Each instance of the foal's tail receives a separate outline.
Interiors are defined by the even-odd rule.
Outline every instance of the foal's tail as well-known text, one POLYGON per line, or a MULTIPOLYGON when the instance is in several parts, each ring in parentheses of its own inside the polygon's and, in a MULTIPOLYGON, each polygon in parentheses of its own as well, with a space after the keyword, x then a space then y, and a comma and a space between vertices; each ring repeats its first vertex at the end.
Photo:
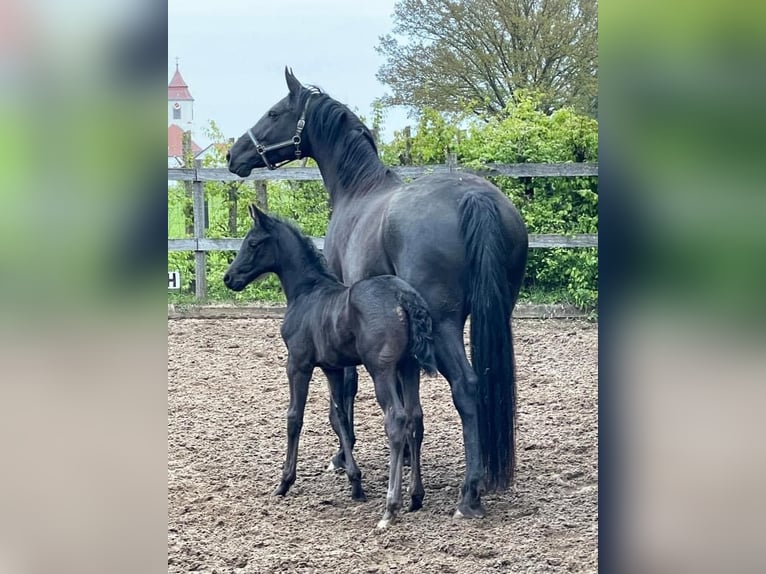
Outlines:
POLYGON ((474 370, 478 378, 477 395, 479 438, 485 474, 485 485, 488 491, 505 489, 512 484, 515 464, 515 437, 516 383, 510 318, 514 301, 508 279, 506 261, 511 247, 505 239, 505 230, 495 201, 490 195, 478 192, 468 192, 459 201, 460 230, 465 242, 468 271, 468 300, 471 318, 470 329, 471 355, 474 370))
POLYGON ((408 353, 417 360, 421 369, 426 373, 430 375, 436 374, 437 370, 433 343, 431 315, 425 302, 418 292, 408 285, 409 289, 398 289, 398 300, 408 316, 408 353))

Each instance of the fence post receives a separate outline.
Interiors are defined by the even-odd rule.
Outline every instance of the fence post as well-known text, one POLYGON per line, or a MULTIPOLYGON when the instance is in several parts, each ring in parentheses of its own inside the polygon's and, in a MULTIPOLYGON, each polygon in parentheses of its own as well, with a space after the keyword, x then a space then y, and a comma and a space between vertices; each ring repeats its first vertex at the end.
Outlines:
MULTIPOLYGON (((238 202, 239 188, 238 184, 234 182, 227 183, 227 190, 229 205, 229 212, 228 225, 229 235, 232 237, 238 237, 237 220, 238 202)), ((234 143, 234 138, 228 138, 228 145, 229 149, 234 143)))
POLYGON ((260 180, 256 180, 253 182, 256 193, 255 199, 255 203, 259 209, 264 211, 268 211, 268 202, 267 185, 266 181, 260 180))
MULTIPOLYGON (((184 131, 182 135, 183 168, 194 168, 194 159, 192 147, 191 131, 184 131)), ((193 222, 194 218, 193 211, 193 206, 189 206, 188 202, 184 204, 184 222, 186 235, 193 235, 194 231, 194 227, 193 222)), ((191 199, 193 196, 192 188, 193 190, 192 182, 188 181, 183 181, 184 189, 187 197, 191 199)))
POLYGON ((457 162, 456 153, 448 151, 446 155, 447 155, 447 160, 448 168, 449 172, 452 172, 456 170, 457 166, 457 162))
MULTIPOLYGON (((193 186, 193 206, 194 236, 195 242, 199 247, 199 240, 205 237, 204 200, 204 183, 199 180, 197 170, 201 169, 202 164, 201 160, 194 161, 195 172, 193 186)), ((195 250, 194 254, 195 264, 195 295, 197 300, 204 300, 207 294, 206 283, 206 251, 195 250)))
POLYGON ((405 149, 403 153, 399 155, 400 164, 408 166, 412 165, 411 148, 412 144, 411 133, 411 128, 408 124, 403 130, 403 134, 405 142, 405 149))

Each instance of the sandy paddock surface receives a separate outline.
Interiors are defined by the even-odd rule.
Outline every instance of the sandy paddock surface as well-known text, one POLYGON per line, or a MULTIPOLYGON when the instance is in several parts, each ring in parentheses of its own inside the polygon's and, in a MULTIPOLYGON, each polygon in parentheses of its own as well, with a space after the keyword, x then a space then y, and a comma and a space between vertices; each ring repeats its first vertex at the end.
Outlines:
POLYGON ((286 442, 287 383, 284 368, 286 352, 279 334, 280 319, 168 320, 168 572, 224 573, 275 572, 429 572, 460 573, 497 572, 595 572, 597 568, 597 324, 576 320, 514 320, 518 381, 518 460, 516 482, 511 492, 483 496, 487 518, 469 521, 452 519, 464 470, 461 429, 446 381, 440 377, 422 378, 421 387, 425 426, 422 460, 426 495, 423 509, 415 513, 402 512, 399 521, 383 533, 374 530, 382 514, 387 483, 387 449, 382 416, 373 395, 372 383, 362 368, 356 407, 357 457, 369 501, 360 504, 351 500, 346 476, 324 470, 337 444, 328 420, 328 398, 323 374, 318 369, 312 382, 300 445, 297 481, 284 499, 270 494, 279 481, 286 442))

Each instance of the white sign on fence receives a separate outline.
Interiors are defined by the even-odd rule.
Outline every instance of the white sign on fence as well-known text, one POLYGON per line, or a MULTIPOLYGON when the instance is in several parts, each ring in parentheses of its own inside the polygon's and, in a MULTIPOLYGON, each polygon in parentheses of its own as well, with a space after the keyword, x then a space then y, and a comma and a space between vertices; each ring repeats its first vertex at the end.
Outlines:
POLYGON ((168 271, 168 289, 179 290, 181 286, 181 280, 180 271, 168 271))

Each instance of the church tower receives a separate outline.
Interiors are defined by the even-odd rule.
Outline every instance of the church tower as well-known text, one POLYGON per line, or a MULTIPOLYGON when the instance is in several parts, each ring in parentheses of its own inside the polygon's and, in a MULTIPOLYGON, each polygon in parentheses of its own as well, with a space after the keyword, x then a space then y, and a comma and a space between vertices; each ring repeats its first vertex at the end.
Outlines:
MULTIPOLYGON (((191 131, 193 136, 194 124, 193 104, 194 99, 191 95, 189 88, 179 71, 178 58, 176 58, 176 70, 168 86, 168 167, 180 167, 184 165, 183 148, 183 132, 191 131)), ((203 150, 192 140, 192 153, 195 157, 203 150)))
POLYGON ((175 124, 182 128, 183 131, 193 130, 193 105, 194 99, 191 95, 188 87, 179 70, 178 63, 178 58, 176 58, 176 70, 168 86, 168 125, 175 124))

